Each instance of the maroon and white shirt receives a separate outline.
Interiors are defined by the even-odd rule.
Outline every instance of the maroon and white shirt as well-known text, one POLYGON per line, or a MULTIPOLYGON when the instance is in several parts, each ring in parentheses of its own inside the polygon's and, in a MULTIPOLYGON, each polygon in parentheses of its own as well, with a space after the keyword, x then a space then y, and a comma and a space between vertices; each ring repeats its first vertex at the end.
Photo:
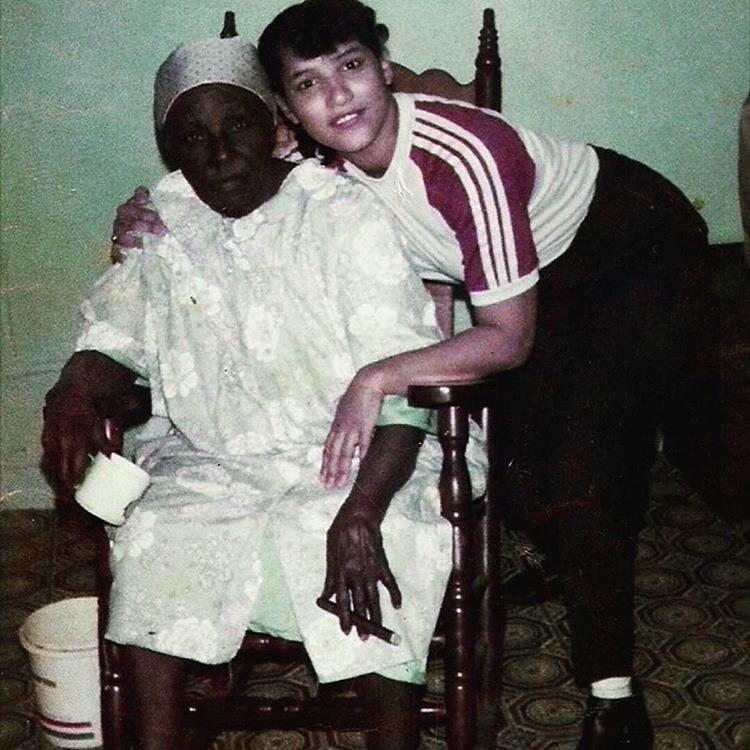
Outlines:
POLYGON ((342 169, 370 187, 394 212, 408 245, 412 263, 424 279, 465 283, 474 305, 487 305, 517 296, 537 283, 540 269, 565 252, 585 216, 594 193, 598 162, 594 148, 584 143, 561 142, 515 126, 496 113, 468 104, 425 95, 396 93, 399 121, 396 150, 389 168, 382 177, 372 178, 347 161, 342 169))

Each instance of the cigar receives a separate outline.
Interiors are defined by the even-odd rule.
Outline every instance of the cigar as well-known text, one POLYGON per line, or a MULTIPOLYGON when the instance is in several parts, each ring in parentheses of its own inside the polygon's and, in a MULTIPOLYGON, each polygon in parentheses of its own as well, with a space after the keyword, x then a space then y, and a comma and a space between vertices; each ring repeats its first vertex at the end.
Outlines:
MULTIPOLYGON (((366 633, 395 646, 399 645, 401 641, 400 636, 396 633, 383 626, 376 623, 360 615, 351 610, 350 615, 352 623, 356 626, 360 633, 366 633)), ((331 614, 338 616, 338 610, 336 605, 323 597, 319 597, 316 601, 318 607, 331 614)))

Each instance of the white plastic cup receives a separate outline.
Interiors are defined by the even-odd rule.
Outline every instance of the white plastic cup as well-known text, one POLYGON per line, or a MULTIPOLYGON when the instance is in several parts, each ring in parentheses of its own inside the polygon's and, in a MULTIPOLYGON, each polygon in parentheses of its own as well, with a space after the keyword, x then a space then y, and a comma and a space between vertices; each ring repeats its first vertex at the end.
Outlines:
POLYGON ((39 729, 48 745, 63 748, 102 748, 97 612, 97 597, 79 597, 60 601, 40 608, 27 617, 19 630, 19 640, 28 654, 35 687, 36 716, 39 729))
POLYGON ((149 473, 116 453, 112 453, 110 457, 98 452, 89 468, 83 482, 76 491, 75 496, 78 503, 86 510, 112 525, 121 525, 125 519, 124 513, 128 505, 140 498, 150 483, 149 473))

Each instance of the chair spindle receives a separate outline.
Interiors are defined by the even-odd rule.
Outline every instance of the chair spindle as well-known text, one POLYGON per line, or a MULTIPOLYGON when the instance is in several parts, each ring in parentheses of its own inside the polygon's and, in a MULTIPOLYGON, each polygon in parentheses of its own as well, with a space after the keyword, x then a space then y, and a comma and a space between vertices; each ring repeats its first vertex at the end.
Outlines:
POLYGON ((493 8, 485 8, 483 14, 483 24, 479 36, 479 50, 475 62, 476 71, 475 86, 475 103, 479 106, 501 111, 502 100, 501 61, 499 54, 497 30, 495 24, 495 17, 493 8))
POLYGON ((225 11, 224 24, 219 37, 223 39, 237 37, 238 33, 236 27, 235 14, 231 11, 225 11))

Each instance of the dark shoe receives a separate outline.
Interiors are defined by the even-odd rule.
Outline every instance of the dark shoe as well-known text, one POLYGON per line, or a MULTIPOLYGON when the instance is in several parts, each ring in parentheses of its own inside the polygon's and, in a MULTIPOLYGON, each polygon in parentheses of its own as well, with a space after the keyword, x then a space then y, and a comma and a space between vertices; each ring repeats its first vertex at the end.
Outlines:
POLYGON ((647 714, 642 694, 638 692, 631 697, 612 700, 589 697, 584 717, 582 737, 577 750, 650 750, 653 745, 653 730, 647 714))
POLYGON ((557 573, 546 566, 534 564, 514 575, 501 585, 500 595, 503 602, 509 605, 523 606, 542 603, 560 597, 561 591, 560 582, 557 573))

